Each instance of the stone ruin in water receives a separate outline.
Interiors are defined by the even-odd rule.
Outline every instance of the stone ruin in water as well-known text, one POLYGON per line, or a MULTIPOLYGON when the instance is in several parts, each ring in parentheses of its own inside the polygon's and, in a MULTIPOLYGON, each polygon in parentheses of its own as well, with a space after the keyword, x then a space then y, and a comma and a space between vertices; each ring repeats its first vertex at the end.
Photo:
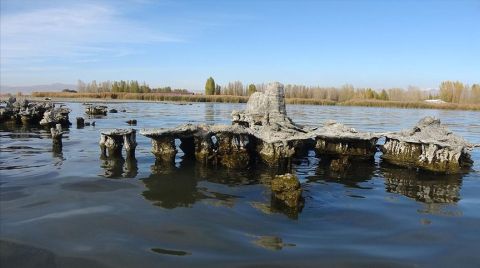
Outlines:
POLYGON ((19 100, 11 96, 7 101, 4 101, 4 105, 0 105, 0 123, 11 123, 27 125, 39 125, 47 127, 56 127, 57 124, 67 128, 71 125, 69 118, 70 109, 61 105, 57 108, 54 103, 48 102, 31 102, 25 99, 19 100))
POLYGON ((340 170, 352 160, 358 159, 367 160, 373 159, 378 147, 377 143, 380 138, 385 138, 386 142, 381 147, 384 161, 398 165, 446 173, 456 173, 468 170, 471 166, 470 152, 475 146, 450 132, 438 119, 424 118, 411 132, 381 133, 360 132, 334 121, 328 121, 320 128, 309 128, 294 123, 287 115, 283 84, 271 82, 265 92, 252 93, 244 111, 232 111, 232 125, 185 124, 171 129, 143 129, 139 133, 152 139, 152 152, 160 162, 173 162, 177 151, 175 144, 175 138, 181 141, 180 147, 185 154, 205 164, 219 164, 231 168, 243 168, 250 164, 258 161, 272 166, 281 165, 289 165, 292 158, 306 154, 310 150, 314 150, 319 157, 333 162, 331 168, 340 170))

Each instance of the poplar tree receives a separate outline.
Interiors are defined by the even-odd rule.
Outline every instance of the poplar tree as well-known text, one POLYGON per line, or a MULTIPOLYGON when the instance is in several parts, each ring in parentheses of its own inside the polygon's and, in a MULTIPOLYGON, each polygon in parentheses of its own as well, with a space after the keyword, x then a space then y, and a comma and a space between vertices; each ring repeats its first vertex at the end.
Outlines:
POLYGON ((206 82, 205 89, 205 94, 208 95, 214 95, 215 93, 215 82, 213 78, 211 77, 209 77, 206 82))

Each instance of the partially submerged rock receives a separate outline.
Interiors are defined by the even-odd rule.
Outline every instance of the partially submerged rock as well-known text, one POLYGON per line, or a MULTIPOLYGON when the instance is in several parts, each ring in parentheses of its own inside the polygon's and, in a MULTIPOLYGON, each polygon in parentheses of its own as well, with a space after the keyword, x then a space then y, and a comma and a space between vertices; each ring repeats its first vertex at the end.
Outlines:
POLYGON ((63 107, 55 108, 54 106, 49 110, 44 112, 42 120, 40 121, 40 125, 47 126, 54 126, 58 124, 62 126, 67 127, 71 124, 69 120, 69 117, 70 109, 63 107))
POLYGON ((0 107, 0 123, 6 122, 21 123, 25 125, 34 125, 38 124, 49 127, 55 126, 56 124, 60 124, 64 127, 68 127, 70 124, 68 116, 70 111, 67 107, 62 107, 56 108, 55 105, 49 102, 31 102, 26 99, 18 100, 12 97, 0 107))
POLYGON ((441 124, 440 120, 432 117, 425 117, 417 123, 413 129, 385 135, 386 138, 385 143, 382 147, 382 158, 388 162, 399 165, 446 173, 456 173, 468 170, 472 166, 473 162, 470 157, 470 152, 474 146, 466 141, 461 137, 454 134, 444 125, 441 124))
POLYGON ((88 115, 107 115, 107 106, 97 105, 87 105, 85 109, 85 113, 88 115))
POLYGON ((102 155, 106 156, 108 151, 108 157, 121 157, 122 151, 123 146, 125 146, 127 157, 135 158, 135 149, 137 145, 136 140, 136 130, 132 129, 112 129, 114 130, 101 131, 101 137, 99 143, 101 149, 102 155))
POLYGON ((83 128, 85 125, 85 121, 83 117, 77 117, 76 120, 77 128, 83 128))
POLYGON ((180 139, 182 151, 188 156, 193 156, 199 161, 209 164, 219 163, 228 167, 244 167, 257 159, 271 166, 289 166, 292 158, 306 154, 310 150, 314 149, 324 159, 334 159, 331 166, 334 171, 341 171, 347 167, 350 160, 360 159, 372 161, 376 152, 378 139, 386 136, 386 142, 383 147, 384 159, 394 163, 449 173, 454 173, 472 165, 468 152, 474 146, 467 144, 464 140, 450 132, 434 119, 424 119, 414 130, 407 133, 377 133, 361 132, 334 121, 326 121, 322 128, 314 129, 297 125, 287 115, 285 104, 283 84, 278 83, 270 83, 265 92, 256 92, 249 98, 245 111, 232 111, 232 126, 183 125, 172 129, 141 130, 141 134, 152 138, 153 152, 157 158, 173 162, 177 151, 174 139, 180 139))
POLYGON ((252 154, 252 134, 246 129, 236 126, 217 125, 213 126, 203 124, 199 125, 186 124, 172 129, 164 129, 140 130, 141 134, 152 139, 152 152, 158 159, 169 162, 173 162, 177 151, 175 144, 175 139, 179 139, 181 143, 180 147, 187 157, 194 157, 200 162, 207 164, 221 164, 228 167, 244 167, 249 164, 252 154))
POLYGON ((137 120, 135 119, 130 119, 132 120, 127 120, 126 123, 130 125, 136 125, 137 124, 137 120))
POLYGON ((329 121, 325 122, 323 127, 314 131, 315 139, 315 148, 317 153, 323 155, 346 156, 351 156, 359 158, 372 158, 376 152, 376 143, 380 137, 378 134, 363 132, 359 132, 353 128, 346 127, 345 125, 338 123, 330 119, 329 121))
POLYGON ((271 188, 273 197, 280 201, 284 204, 289 207, 296 208, 302 206, 302 191, 300 183, 298 179, 295 175, 289 173, 282 175, 277 175, 271 182, 271 188))

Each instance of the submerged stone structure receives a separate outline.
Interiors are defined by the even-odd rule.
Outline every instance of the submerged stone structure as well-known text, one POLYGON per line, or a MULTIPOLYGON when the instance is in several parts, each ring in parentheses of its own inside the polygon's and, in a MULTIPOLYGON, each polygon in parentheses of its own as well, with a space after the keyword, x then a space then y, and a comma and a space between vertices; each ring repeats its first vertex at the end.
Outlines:
POLYGON ((382 157, 385 161, 402 166, 419 168, 421 169, 446 173, 457 173, 468 170, 472 166, 473 162, 470 157, 470 152, 475 146, 469 143, 459 136, 452 133, 446 126, 441 124, 440 120, 432 117, 425 117, 418 122, 411 130, 405 130, 395 133, 385 135, 385 143, 382 147, 382 157))
POLYGON ((310 150, 314 150, 318 156, 332 161, 331 167, 337 171, 341 171, 350 165, 351 160, 373 160, 377 149, 378 139, 385 137, 386 141, 382 148, 385 160, 401 165, 409 165, 430 170, 451 173, 460 172, 471 165, 469 150, 473 147, 459 137, 452 134, 435 119, 425 118, 409 133, 377 133, 361 132, 334 121, 328 121, 320 128, 310 128, 295 124, 287 115, 283 85, 277 82, 269 84, 265 92, 257 92, 251 95, 245 110, 232 112, 232 125, 198 125, 188 124, 168 129, 143 129, 139 133, 152 139, 152 152, 159 161, 173 163, 177 152, 176 140, 180 142, 180 148, 186 155, 206 164, 219 164, 232 168, 242 168, 253 162, 259 161, 271 166, 289 165, 293 157, 304 155, 310 150))

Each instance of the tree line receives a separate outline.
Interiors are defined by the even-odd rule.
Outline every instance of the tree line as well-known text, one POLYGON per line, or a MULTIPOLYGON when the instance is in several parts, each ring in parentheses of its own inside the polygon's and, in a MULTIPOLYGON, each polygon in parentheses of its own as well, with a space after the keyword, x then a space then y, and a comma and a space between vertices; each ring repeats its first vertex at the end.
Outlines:
POLYGON ((169 86, 165 87, 153 88, 144 82, 140 84, 137 80, 133 80, 107 81, 97 82, 96 80, 86 83, 79 79, 77 83, 77 88, 78 92, 85 93, 105 93, 109 92, 116 93, 124 92, 129 93, 169 93, 188 94, 192 93, 185 89, 173 89, 169 86))
MULTIPOLYGON (((446 102, 466 104, 471 103, 480 103, 480 84, 474 84, 470 86, 458 81, 445 81, 440 84, 439 90, 423 90, 414 86, 410 86, 406 89, 402 88, 375 89, 369 88, 355 88, 353 85, 347 84, 340 87, 331 87, 311 86, 292 84, 285 85, 285 92, 286 98, 297 98, 326 100, 338 102, 343 102, 353 100, 374 100, 414 102, 422 101, 430 99, 440 99, 446 102)), ((263 83, 259 84, 249 84, 248 86, 239 81, 230 82, 223 86, 215 83, 214 79, 211 77, 207 79, 205 87, 205 95, 219 95, 248 96, 257 91, 263 92, 266 88, 267 84, 263 83)))

